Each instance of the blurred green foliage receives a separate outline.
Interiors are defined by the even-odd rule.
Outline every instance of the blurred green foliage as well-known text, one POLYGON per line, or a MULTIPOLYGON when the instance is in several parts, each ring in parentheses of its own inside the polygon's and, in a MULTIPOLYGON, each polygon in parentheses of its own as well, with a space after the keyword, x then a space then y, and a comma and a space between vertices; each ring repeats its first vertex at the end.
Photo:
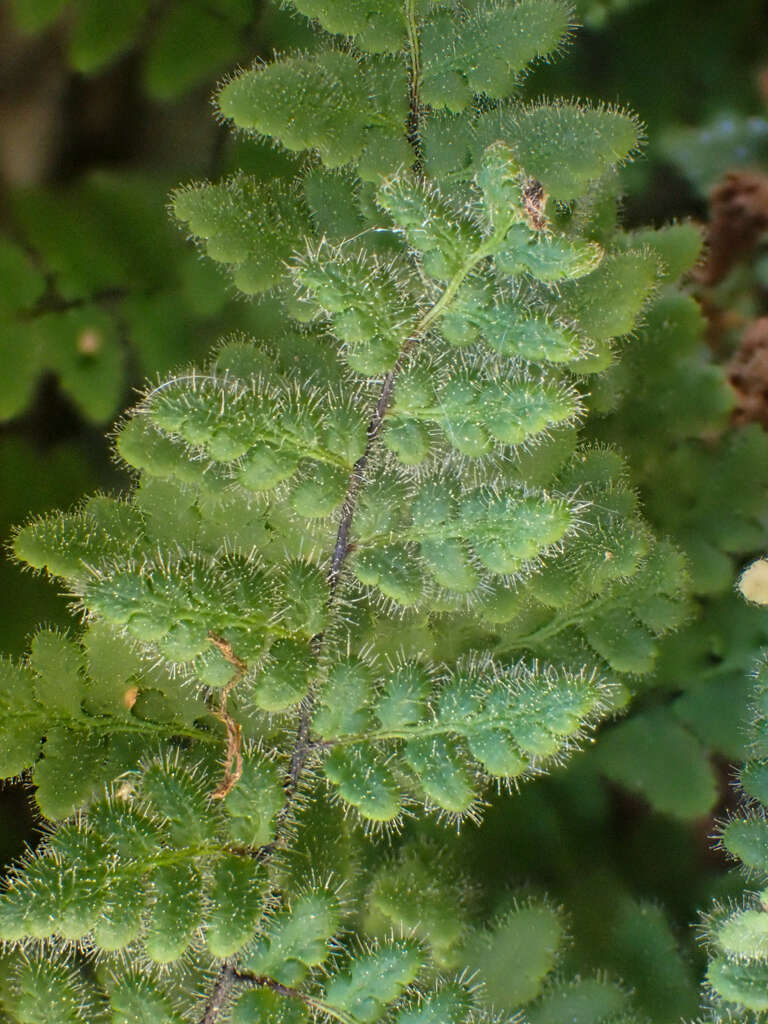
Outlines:
POLYGON ((258 19, 260 7, 249 0, 188 0, 157 4, 144 0, 9 0, 15 26, 24 34, 37 34, 59 25, 65 26, 65 58, 73 71, 87 75, 98 74, 129 52, 137 51, 140 57, 142 84, 150 98, 161 101, 174 100, 191 89, 206 84, 247 53, 246 40, 258 19))

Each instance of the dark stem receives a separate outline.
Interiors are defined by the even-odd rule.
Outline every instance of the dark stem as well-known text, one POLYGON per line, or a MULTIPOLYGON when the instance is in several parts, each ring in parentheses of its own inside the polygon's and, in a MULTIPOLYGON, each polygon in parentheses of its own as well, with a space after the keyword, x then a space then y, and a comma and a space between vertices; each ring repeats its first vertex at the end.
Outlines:
POLYGON ((401 367, 403 358, 413 340, 409 340, 401 353, 395 366, 385 377, 379 397, 367 429, 367 440, 365 449, 353 468, 344 502, 328 578, 331 596, 335 594, 343 566, 349 551, 349 534, 356 507, 359 492, 374 447, 380 434, 392 397, 395 381, 401 367))
POLYGON ((406 126, 406 137, 414 155, 413 172, 420 179, 423 175, 423 150, 420 132, 421 106, 420 95, 421 73, 420 40, 419 41, 414 0, 406 0, 406 18, 408 34, 409 64, 409 108, 406 126))
MULTIPOLYGON (((379 397, 368 425, 365 450, 353 467, 343 505, 332 558, 327 577, 329 589, 328 605, 333 604, 343 567, 350 550, 350 533, 359 494, 371 456, 380 435, 391 400, 396 380, 407 352, 416 339, 411 338, 405 344, 393 369, 385 376, 379 397)), ((287 818, 309 756, 316 747, 310 739, 312 713, 314 708, 314 697, 311 692, 300 702, 299 719, 290 766, 285 786, 286 800, 277 818, 278 829, 287 818)), ((313 637, 313 647, 318 650, 323 640, 323 633, 313 637)))
POLYGON ((262 987, 268 988, 281 996, 307 1002, 305 995, 298 990, 285 985, 267 976, 260 976, 245 972, 240 972, 230 963, 224 963, 210 997, 200 1024, 215 1024, 220 1011, 224 1010, 235 989, 245 986, 262 987))
POLYGON ((26 319, 31 320, 46 314, 64 312, 93 304, 110 304, 122 300, 132 293, 126 288, 110 288, 95 292, 88 296, 71 299, 62 298, 55 290, 51 282, 46 292, 31 309, 24 311, 21 315, 26 319))
POLYGON ((219 1014, 227 1005, 233 991, 240 983, 239 977, 233 965, 225 963, 222 968, 212 991, 200 1024, 215 1024, 219 1014))
POLYGON ((305 995, 298 990, 285 985, 267 976, 258 976, 245 973, 239 974, 237 979, 245 983, 249 983, 256 987, 266 987, 285 997, 305 1001, 305 995))
MULTIPOLYGON (((380 394, 367 429, 367 440, 365 449, 353 468, 344 502, 331 564, 328 572, 329 604, 333 601, 344 564, 350 549, 349 536, 360 490, 371 455, 380 435, 391 400, 396 380, 408 351, 417 339, 412 336, 405 344, 393 369, 385 376, 380 394)), ((311 692, 301 701, 298 725, 288 773, 285 783, 285 801, 275 821, 278 835, 290 813, 292 804, 308 759, 318 745, 310 741, 311 722, 314 700, 311 692)), ((234 987, 246 980, 253 984, 265 985, 282 994, 297 998, 304 998, 298 991, 288 989, 271 979, 251 977, 239 974, 231 965, 225 964, 217 981, 200 1024, 215 1024, 219 1011, 224 1008, 234 987)), ((263 862, 269 859, 279 843, 278 838, 254 851, 254 857, 263 862)), ((313 639, 316 647, 322 642, 322 633, 313 639)))
POLYGON ((299 786, 300 780, 308 759, 313 748, 310 742, 310 735, 311 721, 314 704, 313 696, 311 692, 299 704, 299 720, 288 773, 285 783, 285 802, 276 819, 277 830, 281 827, 290 813, 292 802, 299 786))
MULTIPOLYGON (((327 578, 329 586, 329 605, 333 601, 343 567, 350 550, 349 536, 360 490, 371 455, 380 435, 392 397, 395 383, 407 353, 416 340, 413 336, 405 344, 393 369, 385 376, 380 394, 368 426, 365 450, 353 467, 339 522, 335 547, 327 578)), ((285 801, 275 821, 278 834, 287 818, 309 756, 318 747, 310 739, 311 722, 314 700, 310 692, 300 704, 299 721, 289 769, 285 784, 285 801)), ((200 1024, 215 1024, 219 1013, 226 1005, 234 988, 243 983, 265 986, 288 997, 303 999, 302 994, 296 990, 290 989, 269 978, 262 978, 238 973, 232 965, 225 964, 215 985, 200 1024)), ((256 850, 253 855, 262 862, 268 860, 280 841, 276 839, 256 850)), ((313 638, 316 647, 322 642, 322 633, 313 638)))
MULTIPOLYGON (((328 604, 333 605, 344 565, 350 550, 350 533, 359 495, 372 454, 380 436, 393 395, 395 383, 408 353, 417 340, 414 335, 406 341, 392 369, 386 375, 368 426, 365 450, 353 467, 343 505, 327 579, 329 588, 328 604)), ((279 834, 288 817, 309 757, 320 745, 310 740, 314 697, 311 691, 300 703, 298 725, 288 773, 285 782, 285 800, 276 820, 276 839, 254 851, 254 857, 267 862, 280 843, 279 834)), ((200 1024, 216 1024, 219 1012, 225 1008, 235 987, 245 984, 267 987, 281 995, 307 1002, 306 998, 300 991, 285 986, 273 979, 238 972, 231 964, 224 963, 200 1024)), ((406 125, 406 136, 414 154, 413 172, 420 178, 423 174, 423 151, 420 133, 421 112, 419 44, 412 12, 409 7, 411 61, 409 69, 409 110, 406 125)), ((311 641, 315 650, 321 646, 324 634, 319 634, 311 641)))
POLYGON ((412 165, 412 169, 415 175, 420 178, 423 176, 423 150, 420 132, 420 115, 418 86, 411 80, 409 111, 406 128, 406 138, 414 154, 414 161, 412 165))

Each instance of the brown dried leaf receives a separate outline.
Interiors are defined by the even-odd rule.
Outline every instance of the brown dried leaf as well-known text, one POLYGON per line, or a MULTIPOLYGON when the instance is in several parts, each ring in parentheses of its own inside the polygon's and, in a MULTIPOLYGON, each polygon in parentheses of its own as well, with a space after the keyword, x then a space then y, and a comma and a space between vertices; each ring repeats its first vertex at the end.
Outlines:
POLYGON ((699 273, 699 280, 706 285, 714 285, 723 279, 735 263, 749 256, 763 234, 768 228, 768 175, 753 171, 730 171, 710 192, 710 208, 709 249, 707 262, 699 273))
POLYGON ((734 422, 741 424, 752 422, 759 422, 768 430, 768 316, 755 321, 745 330, 738 350, 732 358, 728 367, 729 379, 736 393, 737 403, 734 413, 734 422))

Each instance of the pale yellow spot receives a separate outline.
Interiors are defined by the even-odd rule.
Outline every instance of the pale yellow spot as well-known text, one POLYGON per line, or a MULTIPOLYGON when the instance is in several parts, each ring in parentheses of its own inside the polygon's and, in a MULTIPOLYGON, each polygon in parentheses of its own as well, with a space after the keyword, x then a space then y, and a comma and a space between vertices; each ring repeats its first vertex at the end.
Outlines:
POLYGON ((129 710, 132 709, 136 702, 139 690, 135 685, 125 690, 122 698, 124 706, 129 710))
POLYGON ((768 605, 768 559, 763 558, 752 563, 742 574, 738 582, 739 589, 744 597, 749 601, 757 604, 768 605))
POLYGON ((102 337, 100 332, 92 328, 86 328, 79 333, 76 344, 78 353, 82 355, 90 356, 98 354, 102 347, 102 337))

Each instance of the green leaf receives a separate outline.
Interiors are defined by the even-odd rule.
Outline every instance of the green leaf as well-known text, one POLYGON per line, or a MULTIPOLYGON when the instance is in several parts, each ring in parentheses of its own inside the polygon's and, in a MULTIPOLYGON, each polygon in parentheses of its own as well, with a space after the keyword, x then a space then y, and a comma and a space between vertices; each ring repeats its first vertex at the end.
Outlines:
POLYGON ((291 985, 301 982, 306 976, 310 968, 318 966, 326 961, 330 955, 330 943, 340 924, 339 902, 335 894, 327 889, 313 888, 298 896, 290 906, 279 911, 266 922, 265 934, 256 939, 238 959, 243 969, 274 978, 284 984, 291 985))
POLYGON ((370 376, 391 369, 413 328, 416 310, 408 294, 411 271, 404 263, 385 262, 373 254, 359 253, 352 249, 334 248, 323 242, 295 266, 296 280, 306 292, 305 300, 310 308, 330 318, 334 332, 344 344, 344 358, 355 371, 370 376))
POLYGON ((291 0, 292 6, 309 18, 315 19, 328 32, 352 36, 360 49, 373 53, 394 53, 400 50, 405 39, 406 29, 403 11, 396 5, 381 4, 374 0, 336 0, 332 3, 322 0, 291 0))
POLYGON ((407 744, 404 755, 405 761, 416 774, 428 800, 451 815, 460 816, 468 812, 477 797, 471 774, 466 768, 459 748, 449 739, 442 737, 413 739, 407 744))
POLYGON ((92 808, 87 824, 77 820, 60 826, 13 872, 0 903, 0 931, 6 939, 57 937, 69 943, 90 937, 96 948, 109 953, 122 951, 140 939, 149 958, 162 965, 178 961, 203 929, 208 947, 214 956, 229 957, 253 938, 264 911, 267 879, 253 849, 234 846, 219 804, 210 802, 206 779, 198 777, 199 766, 188 764, 176 753, 116 782, 106 798, 92 808))
POLYGON ((481 340, 502 357, 518 357, 534 363, 572 363, 582 357, 586 346, 585 339, 570 327, 506 298, 494 298, 485 288, 467 284, 459 292, 449 309, 440 317, 439 324, 441 335, 451 346, 464 347, 481 340))
POLYGON ((494 445, 523 445, 557 426, 574 421, 580 410, 578 397, 558 380, 540 377, 534 381, 499 368, 488 381, 488 368, 467 367, 458 362, 447 365, 450 375, 445 382, 431 382, 419 367, 401 374, 388 420, 388 431, 398 431, 415 422, 439 429, 449 444, 465 456, 477 457, 487 454, 494 445))
POLYGON ((725 957, 716 957, 710 961, 707 971, 707 982, 714 992, 727 1003, 734 1004, 738 1010, 744 1007, 748 1010, 758 1014, 768 1010, 768 963, 741 963, 725 957))
POLYGON ((234 481, 259 494, 295 477, 292 493, 295 510, 308 517, 326 515, 343 499, 349 473, 365 449, 366 423, 362 411, 340 403, 330 390, 300 397, 286 379, 266 380, 260 376, 242 379, 227 374, 203 377, 192 385, 188 379, 150 393, 142 411, 155 428, 174 442, 184 441, 191 462, 203 455, 217 463, 224 479, 234 481))
POLYGON ((463 115, 453 116, 445 112, 436 111, 422 126, 421 133, 425 170, 427 175, 439 181, 456 172, 461 175, 466 174, 471 164, 471 155, 474 148, 474 139, 472 111, 469 107, 463 115))
POLYGON ((704 241, 700 227, 690 221, 686 221, 657 228, 639 229, 628 234, 618 233, 617 241, 631 249, 652 250, 658 257, 660 268, 660 278, 666 281, 674 281, 695 266, 701 256, 704 241))
POLYGON ((236 23, 200 5, 190 3, 169 8, 159 20, 146 51, 143 72, 144 84, 149 95, 158 100, 173 100, 200 83, 207 83, 236 57, 241 47, 241 37, 236 23))
POLYGON ((216 822, 211 813, 205 783, 196 769, 179 763, 179 758, 170 754, 166 759, 157 761, 149 765, 142 774, 140 782, 142 795, 155 811, 159 812, 168 821, 171 846, 182 848, 199 844, 213 837, 216 822))
POLYGON ((301 244, 302 235, 311 233, 311 225, 297 191, 278 182, 265 184, 250 176, 239 174, 215 185, 207 183, 187 186, 174 192, 171 199, 174 214, 204 246, 206 254, 215 261, 227 265, 233 275, 236 286, 246 294, 258 294, 276 285, 284 275, 284 262, 301 244))
POLYGON ((403 941, 384 944, 368 953, 362 953, 353 957, 347 970, 331 974, 327 982, 323 1002, 334 1009, 346 1012, 364 1024, 377 1020, 383 1015, 387 1006, 401 995, 405 987, 414 981, 422 965, 418 948, 414 943, 403 941))
POLYGON ((54 963, 36 958, 20 961, 13 977, 13 1005, 14 1019, 24 1024, 32 1024, 44 1020, 53 1024, 86 1024, 97 1011, 92 999, 84 995, 83 986, 77 972, 63 964, 54 963))
POLYGON ((567 201, 585 193, 592 182, 628 158, 638 146, 641 138, 641 128, 633 116, 609 108, 589 107, 563 101, 554 104, 518 108, 511 114, 504 127, 504 137, 524 170, 538 180, 554 200, 567 201))
POLYGON ((50 726, 47 731, 43 760, 37 764, 34 776, 37 787, 35 799, 42 812, 50 819, 55 820, 64 818, 99 794, 103 785, 108 745, 105 737, 83 731, 74 731, 62 726, 50 726))
POLYGON ((461 270, 462 266, 482 242, 482 236, 476 225, 467 214, 440 193, 434 186, 405 174, 400 174, 386 181, 375 194, 377 203, 403 231, 410 245, 430 257, 428 273, 441 280, 448 280, 461 270))
POLYGON ((462 22, 447 12, 437 14, 425 26, 422 33, 423 75, 422 100, 432 106, 459 112, 469 104, 474 94, 485 94, 495 99, 501 99, 511 94, 517 85, 519 74, 533 61, 547 57, 559 48, 570 30, 571 12, 567 4, 554 0, 522 0, 514 4, 479 3, 462 22), (483 60, 477 60, 478 51, 483 53, 483 60))
POLYGON ((0 314, 4 317, 30 307, 40 298, 45 288, 44 276, 33 264, 22 248, 6 238, 0 238, 0 279, 3 283, 3 288, 0 292, 0 314))
POLYGON ((371 669, 359 660, 351 658, 332 666, 319 698, 319 707, 313 719, 313 729, 320 735, 327 738, 364 733, 371 727, 371 712, 367 706, 373 683, 373 674, 371 669))
POLYGON ((254 698, 258 706, 268 711, 281 711, 299 702, 308 693, 316 666, 316 659, 309 645, 305 642, 287 639, 276 640, 269 650, 269 660, 259 672, 254 689, 254 698))
POLYGON ((363 68, 350 53, 328 51, 305 56, 288 57, 242 72, 223 86, 216 99, 221 113, 238 127, 262 135, 275 137, 287 150, 298 152, 307 149, 316 149, 325 165, 332 168, 341 166, 359 157, 365 145, 365 129, 376 120, 376 113, 365 81, 363 68))
POLYGON ((768 823, 760 817, 755 816, 750 818, 742 819, 737 818, 729 820, 722 832, 722 842, 729 852, 743 863, 746 868, 762 873, 768 873, 768 823))
POLYGON ((765 959, 768 954, 768 916, 763 908, 740 911, 734 914, 716 928, 714 937, 718 945, 727 956, 742 959, 765 959))
POLYGON ((425 667, 417 662, 410 662, 396 667, 390 672, 376 701, 375 714, 381 728, 386 731, 395 731, 415 727, 429 717, 426 703, 433 685, 428 672, 425 667))
POLYGON ((111 879, 104 906, 100 915, 93 928, 93 940, 97 947, 109 953, 123 950, 135 942, 140 936, 143 925, 142 917, 144 908, 137 892, 136 879, 128 875, 111 879))
POLYGON ((25 936, 41 939, 57 936, 69 942, 83 939, 93 928, 105 906, 109 879, 108 850, 99 838, 74 824, 61 827, 55 835, 53 850, 33 857, 24 865, 13 872, 0 902, 0 932, 6 941, 17 941, 25 936))
POLYGON ((86 299, 97 293, 124 286, 131 277, 131 264, 136 254, 133 246, 124 246, 119 232, 108 233, 100 214, 105 195, 100 179, 86 182, 81 188, 62 193, 38 190, 26 190, 13 196, 13 213, 30 246, 45 260, 47 268, 55 274, 57 291, 63 299, 86 299))
POLYGON ((387 545, 386 547, 361 552, 354 559, 353 570, 360 582, 367 586, 375 587, 401 607, 409 607, 417 604, 424 595, 424 580, 418 566, 414 564, 413 554, 409 549, 401 545, 387 545))
POLYGON ((657 1019, 668 1014, 676 1020, 697 1014, 700 1004, 697 973, 684 956, 672 925, 663 909, 656 904, 624 898, 613 908, 615 917, 607 939, 607 949, 613 969, 634 989, 634 1003, 640 1012, 657 1019))
POLYGON ((121 973, 120 982, 112 987, 109 998, 112 1019, 110 1024, 183 1024, 184 1018, 173 1005, 175 1001, 172 996, 158 990, 155 979, 149 979, 140 975, 121 973))
POLYGON ((68 48, 69 60, 74 70, 88 74, 98 71, 127 49, 132 46, 138 34, 148 7, 148 0, 124 0, 114 9, 106 8, 101 0, 80 0, 76 7, 77 12, 68 48))
POLYGON ((655 287, 658 275, 658 264, 655 255, 650 251, 629 250, 607 255, 598 268, 576 284, 566 284, 561 289, 562 298, 557 309, 561 314, 574 317, 584 332, 590 337, 600 341, 627 334, 633 330, 647 300, 655 287))
POLYGON ((231 1024, 252 1024, 256 1020, 264 1024, 305 1024, 309 1019, 308 1012, 298 1000, 291 1001, 267 989, 253 989, 240 994, 232 1005, 231 1024))
POLYGON ((396 1024, 462 1024, 477 1007, 477 1001, 465 985, 450 982, 440 984, 436 991, 429 992, 424 998, 400 1011, 395 1018, 396 1024))
POLYGON ((468 913, 470 898, 466 890, 466 880, 461 877, 454 859, 435 844, 411 842, 406 844, 396 859, 379 871, 375 877, 369 899, 371 912, 382 917, 389 925, 413 935, 428 944, 435 963, 442 969, 456 967, 461 959, 456 949, 468 929, 465 917, 468 913))
POLYGON ((189 863, 163 865, 155 869, 151 877, 152 891, 155 901, 150 910, 144 944, 148 958, 160 964, 172 962, 180 958, 190 945, 203 917, 200 875, 194 865, 189 863))
POLYGON ((638 674, 646 674, 653 669, 657 649, 653 634, 639 623, 628 618, 625 610, 609 608, 601 611, 585 623, 585 636, 592 647, 617 671, 638 674))
POLYGON ((348 803, 355 807, 364 818, 377 822, 393 821, 402 811, 402 798, 394 777, 385 764, 379 763, 373 754, 361 748, 344 749, 337 746, 324 763, 325 776, 338 788, 340 796, 348 803))
POLYGON ((87 629, 81 646, 53 632, 44 630, 35 636, 28 664, 0 663, 0 705, 5 719, 2 770, 9 776, 30 768, 36 788, 35 799, 48 818, 56 820, 67 816, 102 794, 105 785, 127 770, 132 769, 143 752, 155 746, 159 726, 144 698, 151 691, 161 700, 161 734, 171 737, 183 721, 187 729, 207 714, 204 705, 189 691, 181 693, 178 682, 150 667, 127 645, 102 624, 87 629), (168 713, 169 701, 175 709, 168 713))
POLYGON ((540 993, 546 977, 552 970, 565 937, 564 925, 560 914, 545 902, 518 906, 507 913, 487 931, 478 932, 468 940, 463 952, 464 961, 471 970, 477 971, 483 983, 481 998, 485 1004, 500 1010, 512 1011, 535 998, 540 993))
POLYGON ((58 18, 68 0, 12 0, 11 5, 15 22, 21 31, 27 33, 37 33, 41 31, 58 18))
POLYGON ((739 778, 742 789, 750 796, 764 804, 768 804, 768 760, 762 759, 751 759, 742 767, 739 778))
POLYGON ((620 1018, 620 1014, 628 1009, 631 997, 617 983, 592 977, 582 977, 565 984, 556 984, 544 992, 535 1005, 526 1008, 526 1015, 532 1024, 593 1024, 620 1018))
MULTIPOLYGON (((747 679, 738 681, 730 677, 701 681, 681 695, 673 704, 674 713, 705 745, 733 761, 739 761, 746 757, 748 752, 748 740, 746 726, 753 683, 747 679)), ((743 770, 740 780, 746 789, 743 770)))
POLYGON ((573 512, 566 502, 546 496, 483 488, 467 490, 458 498, 451 484, 441 481, 425 481, 411 508, 410 524, 398 528, 399 544, 381 543, 386 538, 362 537, 352 567, 361 583, 376 587, 399 604, 406 606, 417 604, 424 596, 422 564, 440 585, 462 594, 477 577, 468 573, 468 560, 472 551, 475 564, 492 575, 511 574, 558 542, 570 531, 573 512), (408 543, 420 545, 421 559, 417 559, 408 543))
POLYGON ((596 755, 597 764, 608 777, 645 797, 656 810, 686 821, 702 817, 709 813, 717 800, 717 782, 703 746, 669 714, 662 709, 641 713, 602 736, 596 755))
POLYGON ((130 635, 143 642, 153 644, 169 663, 189 663, 212 650, 210 635, 231 635, 237 649, 244 658, 263 650, 264 630, 271 609, 268 590, 263 571, 239 557, 225 555, 222 562, 203 557, 185 558, 174 564, 172 556, 160 554, 154 562, 146 561, 139 571, 133 562, 114 566, 83 586, 84 602, 111 624, 125 627, 130 635))
POLYGON ((400 754, 418 794, 451 816, 461 817, 473 808, 482 774, 503 778, 515 778, 525 773, 529 768, 555 756, 587 726, 604 713, 605 689, 596 677, 578 676, 535 665, 530 669, 521 663, 505 668, 487 659, 467 658, 432 684, 419 663, 404 663, 393 672, 370 709, 383 728, 371 734, 368 744, 358 737, 349 746, 338 744, 325 762, 325 776, 339 788, 340 797, 357 808, 363 816, 375 821, 392 820, 401 810, 401 798, 390 754, 392 743, 406 742, 400 754), (430 705, 425 704, 430 688, 439 688, 430 705))
POLYGON ((262 866, 255 860, 230 855, 224 857, 214 865, 212 882, 207 891, 210 909, 206 914, 205 933, 206 945, 214 957, 226 958, 231 956, 245 945, 256 932, 263 909, 263 902, 268 883, 262 866))
POLYGON ((253 754, 245 754, 243 772, 235 787, 224 799, 223 805, 228 817, 228 829, 234 841, 253 848, 264 846, 274 839, 276 818, 283 806, 285 799, 281 775, 277 766, 272 762, 253 754))
POLYGON ((552 237, 534 232, 524 225, 514 225, 507 234, 502 247, 495 257, 496 266, 501 273, 511 276, 528 274, 537 280, 548 283, 581 278, 593 272, 603 259, 603 251, 597 243, 585 241, 571 241, 564 237, 552 237))

